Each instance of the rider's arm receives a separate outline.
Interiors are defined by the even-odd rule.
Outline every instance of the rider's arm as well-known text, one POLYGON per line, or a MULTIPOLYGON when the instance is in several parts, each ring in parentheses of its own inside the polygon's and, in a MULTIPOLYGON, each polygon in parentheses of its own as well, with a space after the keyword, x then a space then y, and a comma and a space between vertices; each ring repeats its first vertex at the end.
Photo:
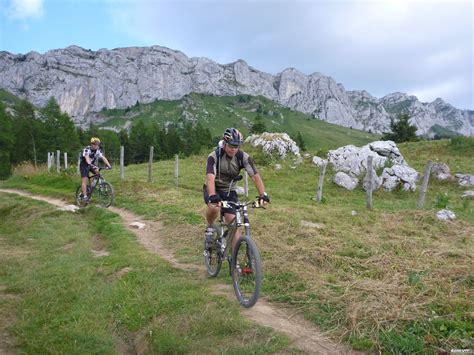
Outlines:
POLYGON ((90 155, 84 155, 85 160, 87 164, 87 165, 91 165, 91 160, 89 156, 90 155))
POLYGON ((262 180, 259 174, 258 173, 254 175, 253 174, 252 178, 259 195, 263 195, 265 192, 265 188, 262 180))
POLYGON ((208 195, 211 196, 216 194, 215 185, 215 175, 211 173, 207 173, 209 174, 206 174, 206 183, 207 187, 208 195))
POLYGON ((101 159, 102 157, 102 159, 109 168, 111 167, 111 165, 105 156, 102 155, 101 159))

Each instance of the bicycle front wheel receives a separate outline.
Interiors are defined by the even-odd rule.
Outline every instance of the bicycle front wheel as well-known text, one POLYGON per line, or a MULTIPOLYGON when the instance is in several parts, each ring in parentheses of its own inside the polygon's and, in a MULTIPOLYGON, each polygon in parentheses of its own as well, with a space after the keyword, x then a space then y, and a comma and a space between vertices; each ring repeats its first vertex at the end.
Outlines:
POLYGON ((232 277, 234 289, 237 298, 241 305, 247 308, 251 307, 256 303, 260 293, 262 278, 261 261, 259 252, 254 241, 248 236, 242 236, 237 242, 232 258, 232 277))
POLYGON ((99 184, 98 195, 98 202, 101 207, 106 208, 112 205, 114 198, 114 192, 113 188, 111 184, 107 182, 103 182, 99 184))
MULTIPOLYGON (((81 199, 82 190, 82 186, 80 185, 79 185, 76 190, 76 193, 75 198, 77 206, 82 208, 87 206, 88 202, 88 200, 84 195, 81 199)), ((89 186, 87 186, 87 190, 89 193, 89 186)))
POLYGON ((206 265, 207 272, 210 277, 215 277, 219 274, 222 264, 222 258, 220 248, 220 243, 218 243, 218 238, 220 234, 220 228, 215 224, 213 225, 214 231, 214 236, 212 244, 205 241, 207 240, 204 237, 204 253, 203 251, 205 265, 206 265))

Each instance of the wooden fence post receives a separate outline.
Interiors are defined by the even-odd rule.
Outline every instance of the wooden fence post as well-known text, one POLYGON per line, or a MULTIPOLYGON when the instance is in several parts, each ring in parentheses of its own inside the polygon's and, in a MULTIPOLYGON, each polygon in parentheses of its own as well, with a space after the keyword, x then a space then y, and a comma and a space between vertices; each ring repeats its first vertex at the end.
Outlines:
POLYGON ((48 152, 47 155, 47 165, 48 173, 50 172, 51 168, 51 163, 50 152, 48 152))
POLYGON ((246 197, 248 198, 248 175, 247 171, 244 171, 244 192, 246 197))
POLYGON ((367 192, 367 199, 366 208, 368 209, 372 209, 372 192, 373 186, 372 188, 373 172, 373 167, 372 169, 373 163, 373 158, 372 156, 368 156, 367 161, 367 175, 368 179, 367 192))
POLYGON ((67 152, 65 152, 64 155, 64 169, 67 170, 68 168, 68 163, 67 152))
POLYGON ((56 166, 57 164, 56 168, 58 175, 60 172, 60 150, 57 150, 56 155, 56 164, 57 162, 56 166))
POLYGON ((152 171, 153 153, 153 146, 150 146, 149 164, 148 165, 148 182, 152 182, 152 171))
POLYGON ((322 191, 324 178, 326 170, 327 162, 328 161, 324 161, 322 166, 320 170, 320 175, 319 180, 316 197, 317 202, 320 203, 322 198, 322 191))
POLYGON ((432 160, 428 160, 425 170, 423 178, 423 180, 420 192, 418 203, 418 208, 422 210, 424 206, 425 196, 427 189, 430 175, 432 166, 432 160))
POLYGON ((176 187, 180 186, 179 185, 179 157, 176 153, 175 158, 175 173, 176 187))
POLYGON ((120 178, 122 182, 124 179, 124 146, 121 146, 120 149, 120 178))

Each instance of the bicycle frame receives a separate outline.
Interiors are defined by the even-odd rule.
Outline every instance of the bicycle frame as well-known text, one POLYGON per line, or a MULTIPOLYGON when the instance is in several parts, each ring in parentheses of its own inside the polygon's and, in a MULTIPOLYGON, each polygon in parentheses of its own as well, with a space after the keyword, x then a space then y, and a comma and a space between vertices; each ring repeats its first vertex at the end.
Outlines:
POLYGON ((248 205, 252 203, 252 202, 243 203, 239 202, 236 203, 231 201, 222 201, 221 212, 220 215, 219 224, 222 228, 221 232, 221 236, 222 240, 221 243, 225 241, 225 246, 224 250, 221 250, 223 259, 230 254, 230 249, 234 242, 235 235, 237 231, 240 227, 244 226, 244 234, 250 237, 250 224, 248 216, 248 205), (225 222, 224 215, 222 208, 227 208, 231 206, 229 205, 234 205, 236 212, 236 214, 232 221, 228 223, 225 222), (242 219, 242 214, 243 216, 243 222, 242 219))
POLYGON ((88 178, 88 184, 90 187, 90 195, 92 195, 98 185, 101 185, 99 184, 105 181, 105 180, 101 174, 100 173, 100 168, 99 171, 97 174, 89 175, 88 178))

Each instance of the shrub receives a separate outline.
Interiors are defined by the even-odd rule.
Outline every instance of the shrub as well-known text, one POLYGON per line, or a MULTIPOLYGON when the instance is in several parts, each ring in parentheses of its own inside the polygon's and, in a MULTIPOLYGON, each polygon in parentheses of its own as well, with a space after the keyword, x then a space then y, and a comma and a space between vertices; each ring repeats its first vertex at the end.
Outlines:
POLYGON ((438 192, 436 196, 436 199, 435 206, 439 208, 447 208, 447 206, 449 203, 449 199, 447 193, 444 193, 438 192))
POLYGON ((450 145, 453 151, 461 151, 465 152, 470 151, 474 153, 474 138, 470 137, 460 136, 458 137, 452 138, 451 141, 450 145))

